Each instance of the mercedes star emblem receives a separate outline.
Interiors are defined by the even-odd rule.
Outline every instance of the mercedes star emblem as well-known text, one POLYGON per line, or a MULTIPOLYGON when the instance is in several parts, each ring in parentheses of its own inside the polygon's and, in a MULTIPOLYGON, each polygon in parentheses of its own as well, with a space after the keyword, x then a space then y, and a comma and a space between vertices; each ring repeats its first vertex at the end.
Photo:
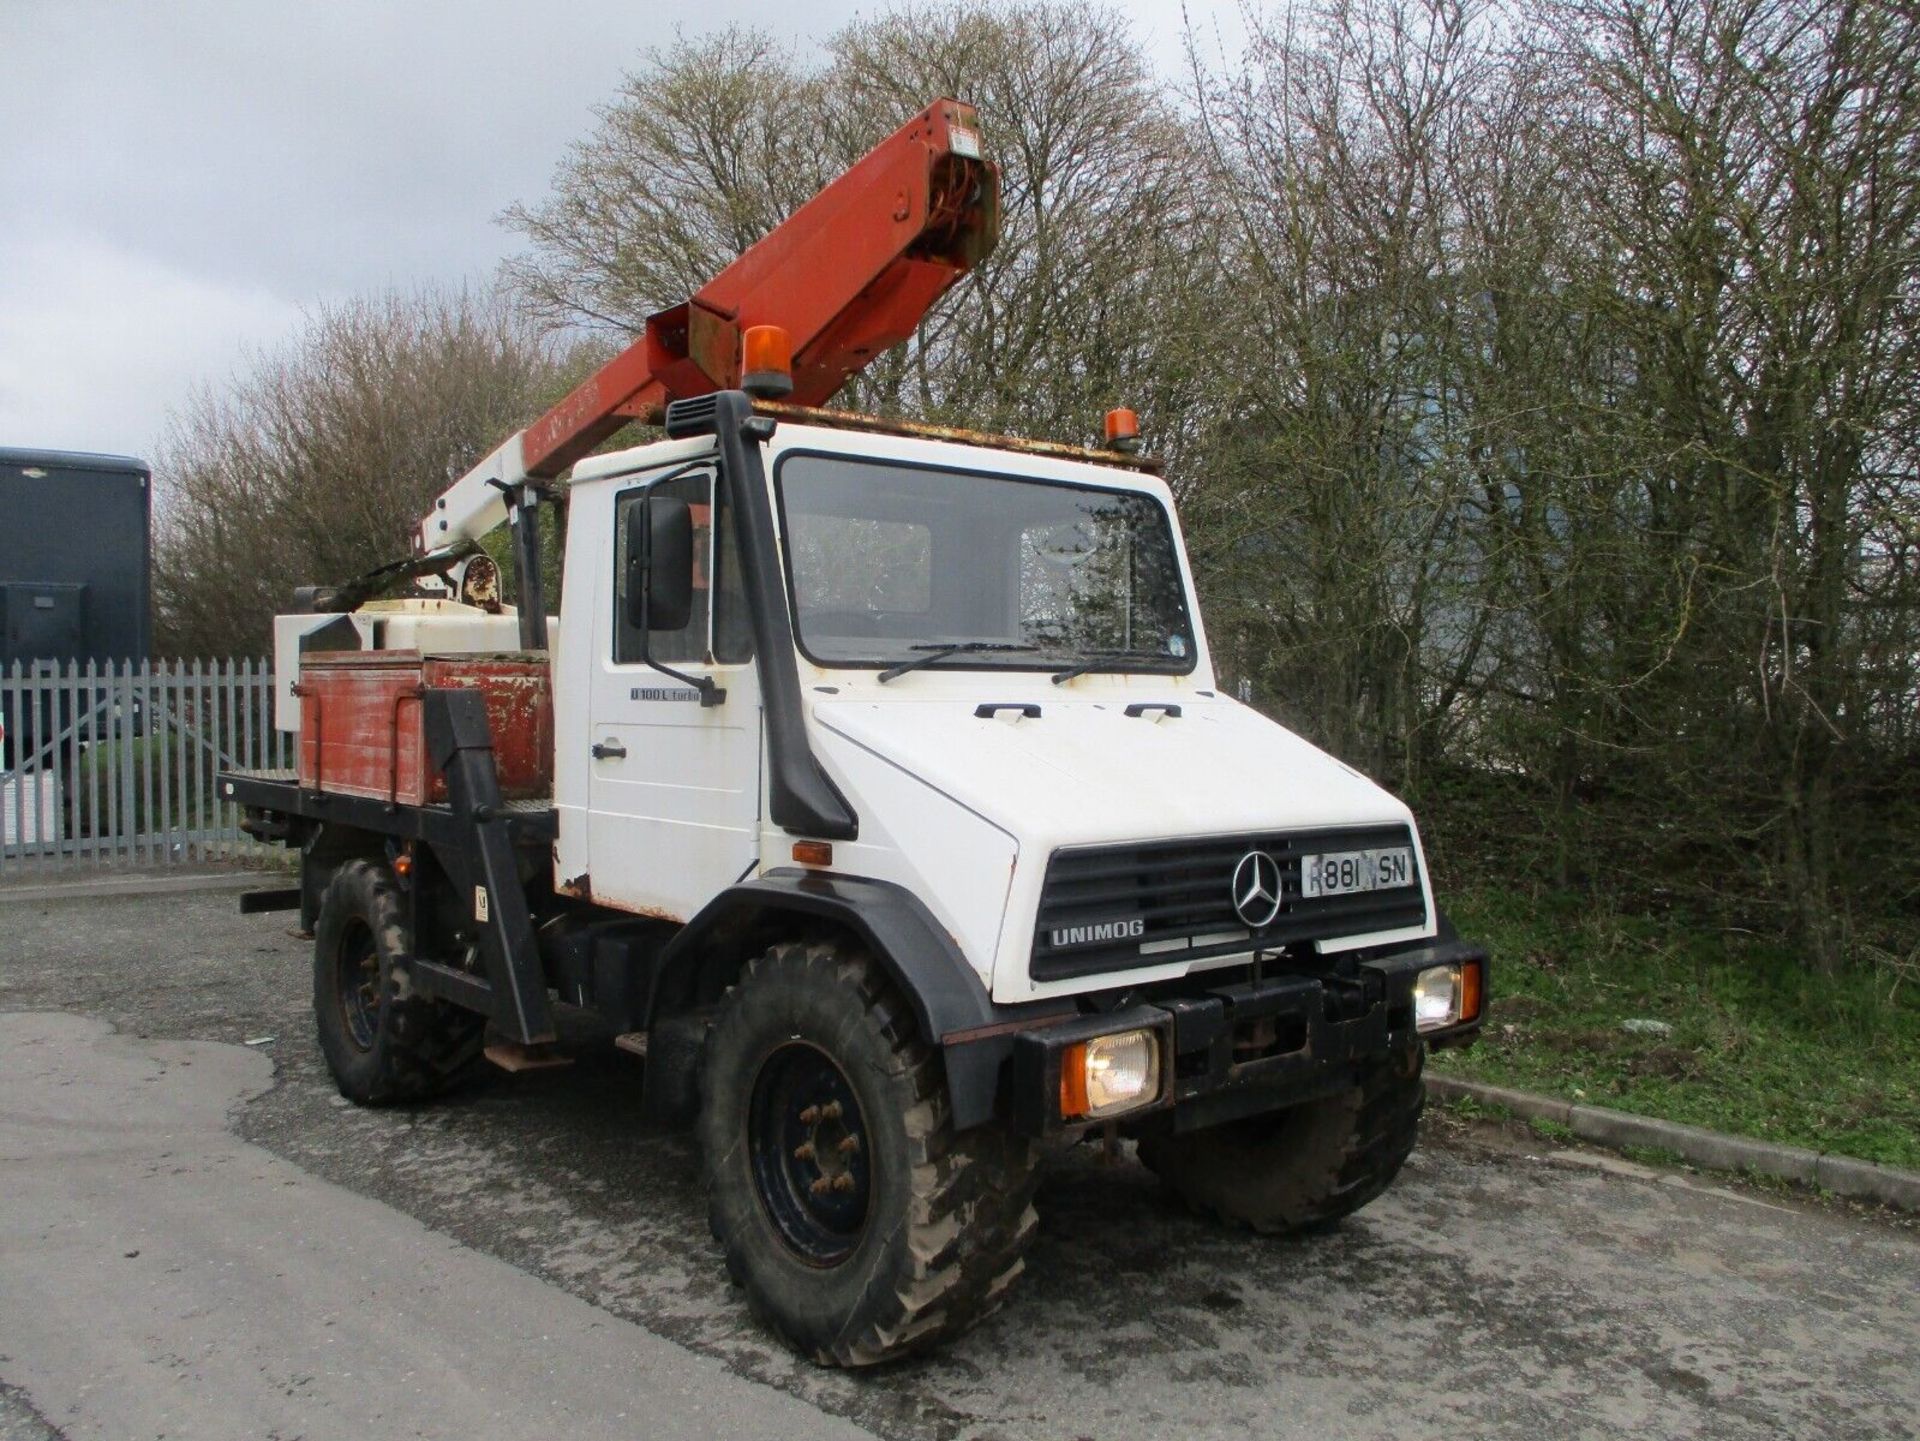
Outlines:
POLYGON ((1258 931, 1271 924, 1280 912, 1282 886, 1279 866, 1272 856, 1260 849, 1245 854, 1237 863, 1232 879, 1231 898, 1237 915, 1250 929, 1258 931))

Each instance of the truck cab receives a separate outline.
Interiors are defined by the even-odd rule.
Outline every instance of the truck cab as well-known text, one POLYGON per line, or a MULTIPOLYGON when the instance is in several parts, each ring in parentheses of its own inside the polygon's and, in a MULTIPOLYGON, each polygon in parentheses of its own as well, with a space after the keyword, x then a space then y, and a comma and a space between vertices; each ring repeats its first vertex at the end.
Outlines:
POLYGON ((570 491, 562 630, 555 663, 555 887, 564 894, 682 923, 742 878, 795 867, 898 885, 921 900, 996 1003, 1013 1005, 1245 966, 1255 938, 1330 954, 1434 937, 1437 919, 1412 813, 1376 784, 1220 691, 1168 485, 1121 454, 1044 449, 782 420, 753 456, 773 525, 778 574, 749 576, 738 529, 752 509, 730 501, 711 438, 668 441, 596 457, 576 467, 570 491), (632 592, 646 573, 631 554, 637 510, 660 498, 684 503, 691 522, 691 601, 673 629, 638 630, 632 592), (768 756, 765 709, 792 700, 762 685, 748 591, 760 583, 791 616, 791 637, 771 668, 791 670, 807 758, 768 756), (790 831, 773 821, 767 790, 774 768, 812 760, 854 820, 828 836, 790 831), (1271 857, 1238 878, 1239 860, 1255 852, 1271 857))

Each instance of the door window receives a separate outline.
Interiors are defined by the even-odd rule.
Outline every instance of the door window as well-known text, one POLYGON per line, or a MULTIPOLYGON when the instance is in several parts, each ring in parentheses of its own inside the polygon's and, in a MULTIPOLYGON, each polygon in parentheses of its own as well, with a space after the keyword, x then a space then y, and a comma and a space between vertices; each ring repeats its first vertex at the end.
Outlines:
POLYGON ((648 658, 665 663, 739 663, 751 659, 752 649, 732 507, 726 503, 724 485, 716 489, 712 472, 697 472, 621 493, 616 499, 614 533, 614 662, 635 665, 648 658), (651 493, 687 500, 692 513, 694 536, 693 602, 687 625, 675 630, 653 629, 644 648, 638 629, 627 622, 627 519, 631 507, 651 493))

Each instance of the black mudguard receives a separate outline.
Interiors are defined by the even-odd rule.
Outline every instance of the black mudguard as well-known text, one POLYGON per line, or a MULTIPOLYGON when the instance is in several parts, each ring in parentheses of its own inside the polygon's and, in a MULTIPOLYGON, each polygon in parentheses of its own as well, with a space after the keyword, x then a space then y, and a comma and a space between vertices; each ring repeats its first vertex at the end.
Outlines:
POLYGON ((1017 1026, 1060 1011, 1060 1005, 997 1006, 953 939, 912 892, 893 883, 863 877, 781 868, 721 892, 675 935, 660 959, 651 1014, 658 1017, 692 1003, 700 993, 700 976, 722 969, 730 976, 780 918, 817 919, 845 928, 874 956, 911 1006, 922 1036, 943 1050, 955 1128, 963 1130, 992 1120, 1009 1045, 979 1033, 1017 1026))

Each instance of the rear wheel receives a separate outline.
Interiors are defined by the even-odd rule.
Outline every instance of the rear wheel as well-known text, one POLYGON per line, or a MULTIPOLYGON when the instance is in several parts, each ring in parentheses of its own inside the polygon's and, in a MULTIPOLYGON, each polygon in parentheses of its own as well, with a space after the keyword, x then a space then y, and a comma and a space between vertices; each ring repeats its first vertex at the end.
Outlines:
POLYGON ((1193 1132, 1142 1137, 1139 1149, 1141 1160, 1195 1211, 1269 1235, 1329 1228, 1382 1194, 1414 1150, 1424 1099, 1422 1047, 1408 1053, 1363 1067, 1356 1084, 1335 1095, 1269 1114, 1193 1132))
POLYGON ((829 943, 779 945, 748 965, 715 1021, 703 1055, 700 1126, 713 1231, 754 1311, 792 1344, 821 1362, 856 1367, 893 1359, 957 1335, 993 1310, 1018 1272, 1037 1223, 1030 1202, 1035 1179, 1032 1148, 997 1128, 953 1132, 940 1056, 917 1036, 905 1005, 864 954, 829 943))
POLYGON ((444 1092, 469 1077, 478 1067, 486 1019, 449 1004, 413 995, 409 967, 411 952, 401 895, 389 870, 373 861, 359 859, 345 862, 335 873, 323 897, 315 932, 314 999, 319 1044, 342 1095, 362 1104, 422 1099, 444 1092))

